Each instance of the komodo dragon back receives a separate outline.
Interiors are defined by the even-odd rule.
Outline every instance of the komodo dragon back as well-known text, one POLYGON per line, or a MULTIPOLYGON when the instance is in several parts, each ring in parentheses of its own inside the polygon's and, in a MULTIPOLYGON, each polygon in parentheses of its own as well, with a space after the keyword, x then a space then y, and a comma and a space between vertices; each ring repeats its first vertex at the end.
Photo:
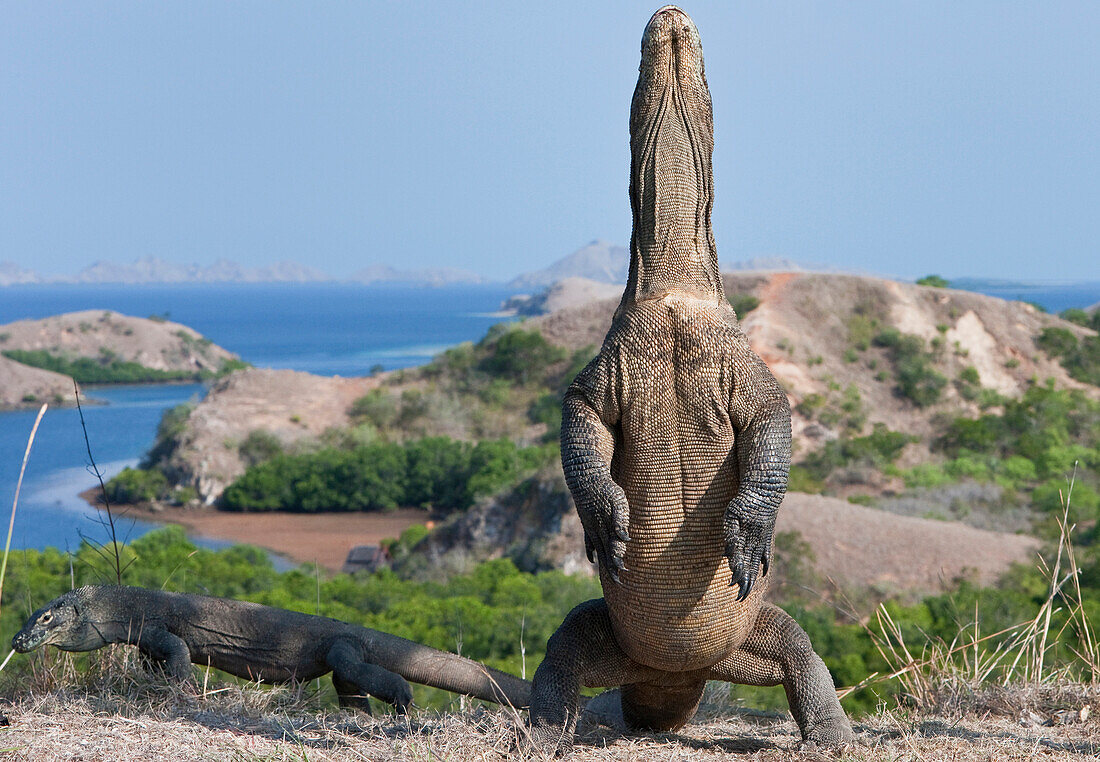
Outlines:
POLYGON ((643 34, 638 81, 630 110, 632 236, 629 281, 599 354, 577 377, 564 397, 561 442, 563 470, 583 525, 587 555, 598 562, 604 598, 577 606, 552 638, 535 679, 532 698, 532 730, 545 746, 571 740, 578 687, 622 685, 623 716, 631 726, 658 729, 678 728, 692 717, 707 679, 784 686, 805 739, 833 743, 852 734, 824 665, 791 617, 762 600, 771 554, 775 517, 786 489, 791 449, 791 418, 787 397, 761 359, 752 351, 723 292, 711 222, 713 121, 699 33, 689 16, 670 5, 655 13, 643 34))

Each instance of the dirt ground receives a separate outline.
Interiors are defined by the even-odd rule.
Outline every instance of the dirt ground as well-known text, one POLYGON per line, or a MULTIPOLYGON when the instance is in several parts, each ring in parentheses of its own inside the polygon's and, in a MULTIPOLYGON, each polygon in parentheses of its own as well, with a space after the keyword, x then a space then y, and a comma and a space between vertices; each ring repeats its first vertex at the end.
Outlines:
MULTIPOLYGON (((232 760, 236 762, 267 760, 519 760, 515 745, 526 737, 521 712, 476 708, 442 714, 414 712, 407 718, 312 710, 284 689, 282 701, 259 689, 229 687, 204 695, 197 689, 186 695, 174 691, 153 702, 59 691, 21 698, 0 708, 6 725, 0 728, 0 758, 31 762, 67 760, 232 760)), ((956 760, 960 762, 1000 760, 1094 760, 1100 752, 1100 724, 1090 717, 1081 722, 1080 709, 1099 703, 1095 691, 1084 688, 1066 704, 1074 719, 1065 724, 1049 724, 1049 710, 1038 704, 1008 707, 975 706, 957 717, 905 710, 886 710, 854 722, 858 742, 837 754, 801 747, 796 726, 787 716, 759 713, 734 707, 702 707, 701 717, 676 733, 627 733, 590 725, 579 736, 571 761, 584 762, 619 760, 750 760, 768 762, 790 760, 956 760)))
POLYGON ((178 524, 185 527, 192 535, 260 546, 297 563, 316 563, 323 568, 339 573, 351 548, 358 545, 376 545, 384 539, 396 538, 411 525, 428 521, 429 515, 425 510, 403 509, 386 513, 328 513, 324 514, 266 513, 237 513, 208 508, 190 509, 176 508, 153 512, 134 507, 126 507, 127 515, 147 521, 178 524))

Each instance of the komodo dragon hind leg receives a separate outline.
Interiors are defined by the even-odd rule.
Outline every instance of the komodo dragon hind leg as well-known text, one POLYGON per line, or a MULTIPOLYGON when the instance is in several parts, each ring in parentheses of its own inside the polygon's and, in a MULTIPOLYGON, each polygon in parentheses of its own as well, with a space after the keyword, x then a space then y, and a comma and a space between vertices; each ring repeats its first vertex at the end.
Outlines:
POLYGON ((661 672, 638 664, 626 656, 618 644, 613 633, 606 603, 603 599, 594 599, 580 604, 571 611, 548 642, 545 657, 534 675, 530 707, 531 739, 542 752, 564 754, 572 748, 578 713, 580 687, 607 687, 654 681, 661 672))
POLYGON ((412 700, 411 686, 403 677, 383 667, 364 661, 360 645, 346 638, 334 642, 326 658, 326 663, 332 670, 332 679, 341 706, 358 709, 371 715, 368 696, 373 696, 394 706, 399 714, 405 714, 412 700))
POLYGON ((821 658, 814 652, 808 636, 791 616, 772 604, 764 604, 749 636, 741 647, 712 668, 710 678, 739 684, 763 686, 784 685, 791 712, 799 728, 804 742, 829 746, 838 746, 855 738, 850 723, 839 702, 828 670, 821 658))

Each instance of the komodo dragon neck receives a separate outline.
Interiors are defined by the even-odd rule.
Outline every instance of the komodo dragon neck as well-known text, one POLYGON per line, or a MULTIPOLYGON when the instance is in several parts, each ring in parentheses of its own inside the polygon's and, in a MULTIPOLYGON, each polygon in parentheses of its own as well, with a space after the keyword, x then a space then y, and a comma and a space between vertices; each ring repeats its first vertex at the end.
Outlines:
POLYGON ((713 127, 711 100, 705 76, 700 36, 693 22, 684 13, 664 13, 668 6, 655 12, 643 36, 639 76, 632 101, 630 119, 631 165, 630 192, 633 220, 630 267, 627 286, 619 308, 620 312, 633 304, 677 291, 720 302, 724 298, 711 222, 713 195, 712 163, 713 127))

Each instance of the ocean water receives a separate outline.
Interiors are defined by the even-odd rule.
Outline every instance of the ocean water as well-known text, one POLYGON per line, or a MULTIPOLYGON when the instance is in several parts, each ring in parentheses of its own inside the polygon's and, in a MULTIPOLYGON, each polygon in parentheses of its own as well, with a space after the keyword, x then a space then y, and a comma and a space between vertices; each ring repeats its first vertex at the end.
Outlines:
POLYGON ((951 287, 969 290, 1004 299, 1030 302, 1041 306, 1049 312, 1058 313, 1069 308, 1079 308, 1084 309, 1100 303, 1100 282, 1060 283, 1021 283, 990 280, 963 279, 951 282, 951 287))
MULTIPOLYGON (((427 289, 336 284, 276 285, 188 285, 129 286, 46 286, 0 288, 0 324, 85 309, 108 310, 136 316, 163 315, 191 327, 258 367, 288 368, 326 375, 365 375, 377 364, 389 370, 421 364, 449 345, 480 338, 491 325, 504 319, 495 312, 509 293, 498 287, 455 287, 427 289)), ((42 422, 27 467, 13 533, 12 548, 77 548, 84 537, 103 543, 108 537, 100 514, 77 495, 95 485, 76 409, 49 409, 42 422)), ((134 465, 151 445, 164 410, 205 395, 202 384, 173 385, 89 387, 84 392, 101 403, 84 407, 89 439, 98 467, 109 477, 128 465, 134 465)), ((9 515, 21 462, 36 411, 0 412, 0 517, 9 515)), ((119 523, 119 537, 134 539, 155 526, 124 517, 119 523)), ((211 538, 193 538, 204 546, 217 547, 226 544, 211 538)))
POLYGON ((502 319, 495 312, 510 292, 499 286, 421 288, 322 283, 318 284, 157 284, 137 286, 22 286, 0 288, 0 324, 26 318, 35 319, 78 310, 111 310, 138 317, 159 315, 189 326, 258 367, 289 368, 324 375, 366 375, 375 364, 390 369, 422 364, 447 346, 481 337, 490 325, 502 319))

